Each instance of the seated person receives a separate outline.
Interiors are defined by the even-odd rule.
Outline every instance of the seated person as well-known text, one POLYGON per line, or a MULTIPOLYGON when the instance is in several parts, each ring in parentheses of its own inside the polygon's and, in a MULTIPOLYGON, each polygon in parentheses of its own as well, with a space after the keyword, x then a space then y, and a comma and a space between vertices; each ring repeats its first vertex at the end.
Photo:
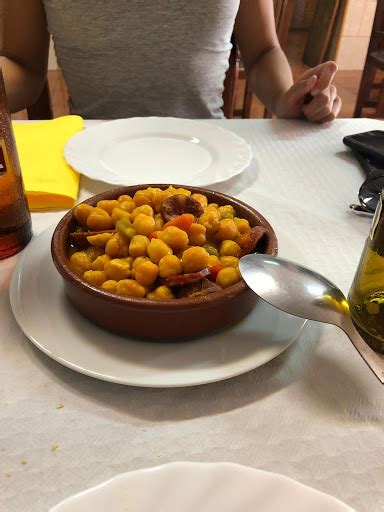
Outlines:
POLYGON ((222 96, 224 80, 231 48, 231 37, 234 32, 252 89, 268 109, 280 118, 304 118, 314 122, 332 121, 340 111, 341 101, 332 82, 337 69, 335 62, 327 62, 307 71, 294 83, 288 62, 279 44, 276 32, 272 0, 140 0, 2 0, 3 18, 3 42, 0 56, 11 112, 22 110, 36 101, 46 80, 50 34, 52 35, 58 60, 68 87, 71 112, 87 118, 108 119, 138 116, 170 116, 192 118, 222 118, 222 96))

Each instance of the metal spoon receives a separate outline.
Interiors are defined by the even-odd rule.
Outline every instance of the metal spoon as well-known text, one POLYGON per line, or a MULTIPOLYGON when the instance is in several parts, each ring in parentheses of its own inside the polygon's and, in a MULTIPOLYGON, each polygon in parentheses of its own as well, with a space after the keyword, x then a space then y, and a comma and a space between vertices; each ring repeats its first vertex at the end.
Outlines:
POLYGON ((348 336, 358 352, 382 384, 384 384, 384 359, 370 348, 357 332, 352 321, 347 300, 339 288, 323 276, 305 267, 281 258, 260 254, 250 254, 241 258, 239 264, 240 273, 247 284, 258 296, 273 306, 292 315, 307 319, 335 325, 342 329, 348 336))

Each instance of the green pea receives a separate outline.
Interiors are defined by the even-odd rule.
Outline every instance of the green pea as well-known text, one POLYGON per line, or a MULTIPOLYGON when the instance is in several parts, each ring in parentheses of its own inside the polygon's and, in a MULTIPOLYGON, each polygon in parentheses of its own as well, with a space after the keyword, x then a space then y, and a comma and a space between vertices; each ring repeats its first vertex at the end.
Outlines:
POLYGON ((216 247, 212 244, 206 243, 208 244, 204 244, 203 247, 208 253, 208 254, 213 255, 219 257, 219 253, 216 247))
POLYGON ((129 240, 131 240, 137 233, 136 229, 135 229, 132 227, 126 227, 122 232, 123 235, 129 240))

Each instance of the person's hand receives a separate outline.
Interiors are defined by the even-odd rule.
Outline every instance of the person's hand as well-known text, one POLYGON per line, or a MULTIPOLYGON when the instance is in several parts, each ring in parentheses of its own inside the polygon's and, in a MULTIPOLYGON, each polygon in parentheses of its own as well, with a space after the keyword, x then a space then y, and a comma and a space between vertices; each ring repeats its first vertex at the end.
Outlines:
POLYGON ((330 61, 319 65, 306 71, 292 87, 281 96, 276 103, 275 114, 280 118, 294 119, 303 117, 312 122, 324 123, 334 120, 340 111, 342 102, 332 81, 337 71, 337 66, 335 62, 330 61))

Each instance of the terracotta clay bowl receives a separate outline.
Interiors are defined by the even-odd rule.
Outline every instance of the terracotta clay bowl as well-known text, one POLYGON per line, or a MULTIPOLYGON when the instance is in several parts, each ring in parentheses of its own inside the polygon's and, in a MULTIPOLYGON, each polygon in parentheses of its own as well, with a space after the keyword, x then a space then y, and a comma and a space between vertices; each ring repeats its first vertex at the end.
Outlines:
MULTIPOLYGON (((220 291, 205 296, 161 301, 154 301, 150 299, 119 296, 92 285, 77 275, 70 267, 68 253, 70 233, 74 231, 76 223, 73 209, 63 217, 57 226, 52 237, 51 250, 54 263, 64 282, 66 295, 74 307, 89 320, 104 328, 128 336, 163 341, 201 336, 236 323, 246 316, 255 305, 258 298, 243 281, 220 291)), ((270 224, 259 212, 242 202, 232 197, 206 189, 182 185, 173 185, 177 187, 183 187, 195 193, 204 194, 210 202, 222 205, 230 204, 234 207, 239 217, 247 219, 251 226, 260 225, 267 229, 262 246, 258 248, 259 252, 273 255, 277 255, 277 238, 270 224)), ((136 191, 150 187, 168 188, 169 184, 145 184, 114 189, 94 196, 83 202, 95 206, 99 200, 115 199, 124 194, 133 196, 136 191)))

